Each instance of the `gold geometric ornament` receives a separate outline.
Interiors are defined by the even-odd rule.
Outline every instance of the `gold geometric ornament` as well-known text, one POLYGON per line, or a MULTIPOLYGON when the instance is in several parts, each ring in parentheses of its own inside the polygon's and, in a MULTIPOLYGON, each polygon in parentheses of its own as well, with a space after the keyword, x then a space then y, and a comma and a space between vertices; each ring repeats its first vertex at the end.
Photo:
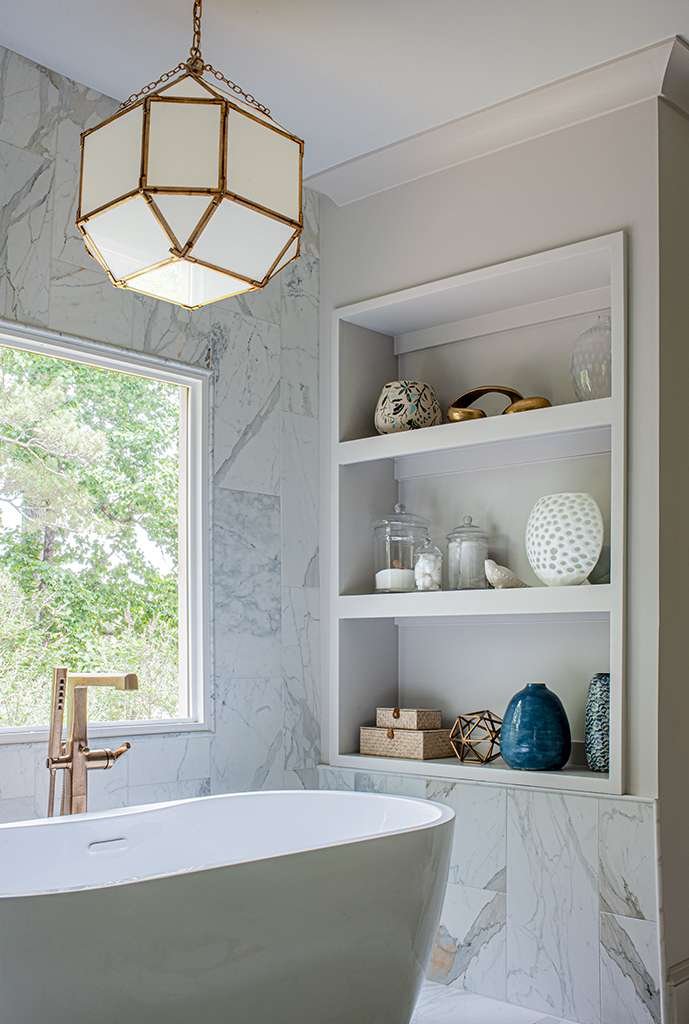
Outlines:
POLYGON ((502 720, 499 716, 489 710, 484 710, 458 716, 451 730, 449 738, 456 755, 463 762, 489 763, 500 756, 499 743, 502 720))
POLYGON ((303 141, 277 124, 266 107, 202 59, 200 47, 202 0, 194 0, 194 38, 188 58, 127 99, 113 116, 82 133, 80 184, 76 223, 89 252, 105 271, 112 284, 191 309, 262 287, 298 255, 303 224, 302 201, 303 141))

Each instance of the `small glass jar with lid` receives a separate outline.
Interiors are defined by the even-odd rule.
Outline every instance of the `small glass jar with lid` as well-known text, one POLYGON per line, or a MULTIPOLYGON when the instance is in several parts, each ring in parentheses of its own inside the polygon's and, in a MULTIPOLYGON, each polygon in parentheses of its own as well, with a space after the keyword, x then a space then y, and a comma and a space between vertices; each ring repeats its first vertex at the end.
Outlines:
POLYGON ((416 590, 414 570, 417 552, 428 538, 429 528, 429 521, 422 517, 406 511, 404 504, 396 504, 393 514, 374 524, 375 591, 390 593, 412 591, 416 590))
POLYGON ((442 589, 442 552, 429 538, 418 548, 416 556, 414 570, 416 590, 421 592, 438 591, 442 589))
POLYGON ((488 537, 479 527, 472 522, 472 516, 466 515, 461 524, 448 534, 448 587, 453 590, 470 589, 484 589, 488 586, 485 574, 485 561, 488 556, 488 537))

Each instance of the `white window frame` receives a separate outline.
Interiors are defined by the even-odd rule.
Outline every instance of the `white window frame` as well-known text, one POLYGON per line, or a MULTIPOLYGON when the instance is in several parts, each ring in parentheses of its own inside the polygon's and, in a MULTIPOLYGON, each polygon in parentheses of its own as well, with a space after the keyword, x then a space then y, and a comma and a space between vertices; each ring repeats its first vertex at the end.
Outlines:
MULTIPOLYGON (((210 564, 209 459, 210 413, 212 406, 212 370, 40 328, 30 328, 0 318, 0 345, 60 358, 185 386, 188 390, 186 429, 180 436, 180 494, 186 494, 185 507, 180 506, 180 564, 179 569, 180 603, 179 643, 180 647, 180 681, 187 681, 189 717, 147 721, 123 720, 90 725, 90 736, 168 734, 212 729, 210 693, 210 564)), ((0 744, 47 742, 48 727, 0 727, 0 744)))

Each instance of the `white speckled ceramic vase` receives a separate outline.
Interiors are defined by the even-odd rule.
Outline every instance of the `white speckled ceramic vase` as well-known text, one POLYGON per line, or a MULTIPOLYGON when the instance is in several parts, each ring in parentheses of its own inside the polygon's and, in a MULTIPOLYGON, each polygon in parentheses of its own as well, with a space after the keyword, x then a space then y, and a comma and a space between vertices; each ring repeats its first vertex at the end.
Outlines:
POLYGON ((531 511, 526 527, 526 549, 529 562, 536 576, 547 586, 569 586, 584 583, 598 561, 601 551, 603 539, 603 519, 598 505, 593 497, 586 493, 558 493, 540 497, 531 511))

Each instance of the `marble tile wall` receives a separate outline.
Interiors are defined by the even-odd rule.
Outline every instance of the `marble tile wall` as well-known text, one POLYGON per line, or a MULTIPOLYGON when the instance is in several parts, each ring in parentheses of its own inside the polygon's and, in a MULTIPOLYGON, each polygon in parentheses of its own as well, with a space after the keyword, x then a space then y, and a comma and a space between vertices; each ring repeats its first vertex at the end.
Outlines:
MULTIPOLYGON (((318 429, 317 425, 319 256, 317 195, 305 191, 305 226, 301 257, 263 290, 190 313, 113 288, 90 258, 74 226, 80 131, 110 115, 116 102, 0 46, 0 317, 210 367, 214 370, 213 539, 214 732, 137 738, 132 751, 111 771, 91 780, 91 806, 95 809, 241 789, 314 785, 319 758, 318 697, 318 429)), ((0 746, 0 822, 44 814, 46 783, 41 745, 0 746)))
POLYGON ((612 799, 464 782, 454 784, 438 780, 380 772, 370 773, 320 766, 320 788, 371 791, 426 798, 448 804, 457 814, 445 904, 428 970, 428 979, 481 995, 507 1001, 543 1015, 588 1024, 657 1024, 661 1023, 658 923, 656 895, 655 804, 628 799, 612 799))

